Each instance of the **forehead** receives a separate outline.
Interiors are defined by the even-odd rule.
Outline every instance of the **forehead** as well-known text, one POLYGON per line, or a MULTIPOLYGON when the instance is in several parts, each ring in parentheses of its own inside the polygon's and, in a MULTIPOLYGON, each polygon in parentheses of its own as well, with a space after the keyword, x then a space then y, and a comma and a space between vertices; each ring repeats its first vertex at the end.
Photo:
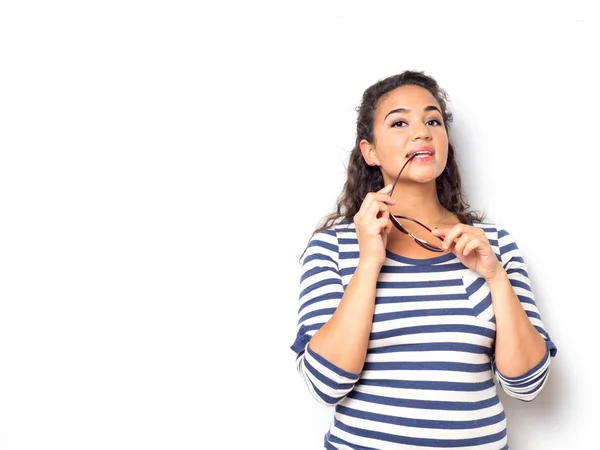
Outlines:
POLYGON ((404 108, 412 111, 423 112, 424 108, 431 105, 436 106, 441 109, 440 105, 432 94, 426 89, 419 86, 407 85, 395 89, 382 96, 377 104, 376 113, 376 118, 382 118, 391 110, 399 108, 404 108))

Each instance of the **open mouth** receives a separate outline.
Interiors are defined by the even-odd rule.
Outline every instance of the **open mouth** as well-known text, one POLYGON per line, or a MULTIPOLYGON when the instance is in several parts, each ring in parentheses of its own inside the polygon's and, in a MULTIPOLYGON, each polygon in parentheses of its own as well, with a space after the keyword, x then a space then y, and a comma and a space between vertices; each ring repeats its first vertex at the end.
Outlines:
POLYGON ((419 150, 417 151, 411 152, 407 154, 407 158, 410 159, 424 161, 432 159, 434 152, 429 150, 419 150))

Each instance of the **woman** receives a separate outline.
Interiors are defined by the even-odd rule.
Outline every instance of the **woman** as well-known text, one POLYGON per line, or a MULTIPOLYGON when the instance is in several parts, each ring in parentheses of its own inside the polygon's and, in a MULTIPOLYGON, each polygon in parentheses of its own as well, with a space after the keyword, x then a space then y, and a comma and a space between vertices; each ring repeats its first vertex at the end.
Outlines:
POLYGON ((313 397, 323 404, 336 406, 330 429, 325 435, 325 449, 453 448, 508 450, 506 414, 495 389, 494 376, 508 395, 526 401, 533 400, 545 384, 556 348, 545 330, 531 291, 525 263, 511 234, 470 211, 461 192, 461 180, 448 132, 452 117, 446 106, 446 95, 434 79, 419 72, 408 71, 375 83, 365 91, 358 111, 356 144, 350 156, 347 179, 336 209, 314 233, 303 255, 297 340, 291 347, 297 354, 297 368, 313 397))

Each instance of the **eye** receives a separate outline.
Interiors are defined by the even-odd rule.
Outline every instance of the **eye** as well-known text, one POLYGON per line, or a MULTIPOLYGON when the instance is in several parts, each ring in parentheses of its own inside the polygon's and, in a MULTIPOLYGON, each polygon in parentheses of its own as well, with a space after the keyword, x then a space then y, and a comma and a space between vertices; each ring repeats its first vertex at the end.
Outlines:
POLYGON ((397 120, 399 121, 394 121, 391 125, 391 127, 402 127, 407 125, 407 123, 406 122, 402 120, 397 120))
POLYGON ((436 119, 431 119, 433 120, 429 120, 426 124, 428 125, 441 126, 441 121, 436 119))

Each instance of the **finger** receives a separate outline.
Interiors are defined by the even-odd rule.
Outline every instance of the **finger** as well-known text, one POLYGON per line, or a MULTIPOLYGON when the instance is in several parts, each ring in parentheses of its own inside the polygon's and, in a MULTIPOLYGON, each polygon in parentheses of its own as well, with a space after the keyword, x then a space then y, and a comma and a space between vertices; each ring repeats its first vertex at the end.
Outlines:
POLYGON ((389 220, 390 215, 390 211, 388 210, 389 211, 384 211, 382 214, 382 218, 388 219, 387 220, 387 225, 385 229, 385 233, 388 234, 391 232, 393 226, 391 220, 389 220))
POLYGON ((466 256, 476 249, 481 245, 481 241, 478 239, 474 239, 469 242, 468 242, 463 250, 463 256, 466 256))
POLYGON ((469 233, 465 233, 461 235, 461 237, 455 242, 454 249, 455 253, 460 255, 463 251, 466 245, 474 239, 473 235, 469 233))
POLYGON ((385 229, 387 225, 387 219, 383 218, 380 218, 367 223, 364 228, 367 234, 374 236, 375 235, 379 235, 383 234, 385 229))
POLYGON ((379 228, 379 231, 382 233, 386 232, 385 231, 388 227, 390 223, 389 218, 390 217, 382 217, 378 219, 377 218, 376 223, 379 228))
POLYGON ((447 234, 450 230, 450 228, 444 227, 440 228, 436 227, 432 230, 432 234, 443 239, 447 234))
POLYGON ((391 184, 389 184, 385 186, 377 192, 380 193, 389 194, 391 191, 393 184, 389 183, 391 184))
POLYGON ((444 244, 443 242, 444 249, 448 250, 452 248, 456 240, 460 238, 461 235, 467 231, 466 225, 462 224, 457 224, 449 230, 446 234, 444 238, 444 244))
POLYGON ((364 214, 365 217, 369 218, 373 217, 377 218, 380 212, 389 211, 389 206, 385 203, 377 201, 370 203, 366 208, 364 214))
POLYGON ((366 195, 362 205, 368 205, 374 202, 380 202, 392 205, 396 204, 396 200, 392 197, 386 194, 377 192, 371 192, 366 195))

